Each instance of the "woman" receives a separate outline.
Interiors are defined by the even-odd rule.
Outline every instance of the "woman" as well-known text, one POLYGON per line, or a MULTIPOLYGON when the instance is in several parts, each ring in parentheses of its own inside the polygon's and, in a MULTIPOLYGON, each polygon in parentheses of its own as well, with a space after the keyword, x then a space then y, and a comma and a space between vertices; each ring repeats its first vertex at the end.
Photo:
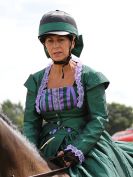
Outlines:
POLYGON ((105 94, 105 89, 108 87, 109 83, 108 79, 101 73, 97 72, 89 67, 81 64, 77 59, 77 61, 72 58, 71 53, 79 58, 83 47, 82 36, 79 36, 76 24, 73 18, 68 13, 57 10, 45 14, 40 21, 39 32, 39 39, 43 45, 47 57, 52 59, 52 63, 44 69, 30 76, 29 77, 25 84, 28 90, 27 95, 24 122, 24 133, 30 141, 34 143, 41 152, 44 157, 48 159, 58 156, 58 160, 53 161, 58 165, 63 165, 70 166, 68 172, 71 177, 133 177, 133 160, 130 155, 133 155, 133 150, 127 145, 120 145, 121 147, 112 141, 110 137, 105 130, 106 125, 108 122, 108 115, 105 94), (127 150, 125 152, 122 148, 127 150))

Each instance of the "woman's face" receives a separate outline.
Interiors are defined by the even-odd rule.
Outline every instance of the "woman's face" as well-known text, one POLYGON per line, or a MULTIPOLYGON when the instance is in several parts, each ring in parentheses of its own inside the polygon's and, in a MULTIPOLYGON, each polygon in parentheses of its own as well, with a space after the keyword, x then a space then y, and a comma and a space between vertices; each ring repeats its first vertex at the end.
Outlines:
POLYGON ((55 61, 60 61, 66 58, 66 56, 67 58, 69 54, 69 50, 70 50, 74 48, 74 43, 75 45, 74 39, 73 41, 69 41, 71 40, 66 36, 56 35, 50 35, 46 37, 44 45, 46 46, 44 47, 46 47, 51 59, 53 59, 55 61))

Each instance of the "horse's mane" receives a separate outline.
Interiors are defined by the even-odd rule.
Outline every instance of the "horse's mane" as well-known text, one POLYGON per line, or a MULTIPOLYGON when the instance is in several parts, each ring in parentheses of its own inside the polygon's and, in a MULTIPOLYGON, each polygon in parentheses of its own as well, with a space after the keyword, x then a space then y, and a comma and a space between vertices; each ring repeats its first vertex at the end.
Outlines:
POLYGON ((16 138, 18 138, 18 140, 20 140, 24 145, 25 146, 32 152, 35 154, 38 159, 42 160, 42 158, 39 153, 36 147, 30 142, 29 141, 18 129, 18 127, 12 123, 11 119, 7 117, 8 116, 2 113, 0 113, 0 118, 7 128, 13 133, 16 138))
POLYGON ((8 125, 12 127, 12 128, 17 130, 17 126, 12 123, 11 119, 8 118, 6 114, 2 113, 0 113, 0 118, 2 118, 8 125))
MULTIPOLYGON (((57 168, 57 166, 52 163, 47 162, 43 159, 39 153, 39 152, 35 146, 31 143, 27 139, 18 129, 6 115, 2 113, 0 113, 0 133, 1 147, 4 147, 5 151, 5 153, 3 157, 8 156, 8 159, 7 164, 9 160, 9 153, 6 152, 10 149, 8 147, 15 149, 15 154, 18 154, 16 158, 13 153, 13 160, 11 156, 11 158, 13 162, 14 162, 18 161, 18 162, 21 167, 23 162, 23 165, 29 164, 28 165, 30 166, 25 166, 25 168, 23 167, 23 169, 16 169, 13 171, 18 170, 22 171, 19 173, 22 174, 21 172, 23 171, 27 172, 27 174, 29 173, 29 169, 30 169, 30 173, 36 172, 37 173, 45 171, 47 172, 57 168), (20 162, 18 158, 18 157, 22 157, 21 161, 20 162), (29 163, 25 163, 28 161, 29 161, 29 163), (14 161, 14 157, 16 160, 14 161), (6 144, 4 143, 7 142, 6 144)), ((0 163, 2 167, 0 167, 6 171, 8 170, 2 160, 0 163), (3 164, 4 166, 2 166, 3 164)), ((0 177, 1 177, 1 170, 0 172, 0 177)), ((14 153, 14 151, 9 151, 12 152, 14 153)), ((6 177, 9 176, 11 175, 8 175, 6 177)), ((12 153, 11 154, 12 157, 12 153)), ((6 174, 6 172, 4 173, 6 174)), ((59 174, 58 176, 60 176, 59 174)), ((7 173, 8 174, 8 171, 7 173)))

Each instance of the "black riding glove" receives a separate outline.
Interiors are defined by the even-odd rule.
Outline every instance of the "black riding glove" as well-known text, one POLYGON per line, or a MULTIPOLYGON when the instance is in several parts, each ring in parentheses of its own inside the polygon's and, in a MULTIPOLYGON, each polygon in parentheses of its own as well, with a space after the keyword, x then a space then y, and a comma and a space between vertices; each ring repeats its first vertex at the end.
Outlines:
POLYGON ((72 166, 73 166, 79 163, 79 158, 76 156, 75 155, 72 151, 71 153, 71 150, 67 150, 69 151, 64 151, 64 154, 60 156, 57 156, 53 158, 48 159, 53 163, 59 166, 59 167, 72 166), (69 165, 66 164, 70 163, 69 164, 69 165))
POLYGON ((65 151, 64 154, 64 161, 66 162, 70 162, 71 165, 69 166, 73 166, 79 163, 79 158, 76 156, 75 155, 73 152, 69 151, 65 151))

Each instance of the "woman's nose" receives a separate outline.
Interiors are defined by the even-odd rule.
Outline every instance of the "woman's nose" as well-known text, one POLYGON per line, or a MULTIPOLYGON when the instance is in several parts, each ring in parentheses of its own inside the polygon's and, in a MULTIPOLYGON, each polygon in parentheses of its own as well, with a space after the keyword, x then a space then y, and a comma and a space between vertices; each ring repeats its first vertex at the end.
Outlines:
POLYGON ((59 47, 59 42, 58 41, 54 41, 53 44, 54 49, 55 48, 59 47))

